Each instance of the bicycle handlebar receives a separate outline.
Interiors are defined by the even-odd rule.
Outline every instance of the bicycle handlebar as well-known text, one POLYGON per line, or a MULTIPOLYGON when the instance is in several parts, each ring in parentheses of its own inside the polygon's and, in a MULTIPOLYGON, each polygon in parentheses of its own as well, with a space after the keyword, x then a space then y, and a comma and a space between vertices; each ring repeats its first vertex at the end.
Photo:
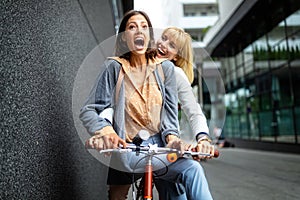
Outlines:
MULTIPOLYGON (((117 152, 121 153, 132 152, 144 152, 150 155, 161 154, 173 153, 177 153, 189 156, 212 156, 209 154, 199 152, 189 151, 180 152, 178 149, 174 149, 165 147, 158 147, 157 144, 150 144, 147 146, 137 146, 133 144, 128 144, 126 148, 109 149, 101 150, 100 149, 100 153, 117 152)), ((217 158, 219 155, 219 151, 215 149, 213 157, 217 158)))

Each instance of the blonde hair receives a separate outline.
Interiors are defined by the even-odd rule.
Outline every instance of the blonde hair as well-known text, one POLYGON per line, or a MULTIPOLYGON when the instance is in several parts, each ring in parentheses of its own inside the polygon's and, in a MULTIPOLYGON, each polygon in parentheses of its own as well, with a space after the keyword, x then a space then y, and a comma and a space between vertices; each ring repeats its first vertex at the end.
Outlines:
POLYGON ((193 50, 191 44, 192 41, 191 36, 182 29, 177 27, 169 27, 164 30, 162 34, 168 34, 170 39, 171 37, 173 41, 178 49, 177 58, 177 60, 173 63, 177 66, 181 68, 185 73, 190 83, 192 83, 194 79, 193 64, 193 50))

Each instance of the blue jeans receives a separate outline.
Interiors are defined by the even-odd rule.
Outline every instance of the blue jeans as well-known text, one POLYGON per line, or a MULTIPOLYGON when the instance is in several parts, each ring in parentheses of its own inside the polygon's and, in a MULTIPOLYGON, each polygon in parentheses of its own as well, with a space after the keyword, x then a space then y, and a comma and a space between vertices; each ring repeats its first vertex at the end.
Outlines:
MULTIPOLYGON (((159 177, 155 179, 155 185, 159 193, 160 199, 165 200, 211 200, 213 199, 211 195, 204 171, 200 163, 192 159, 188 158, 180 158, 173 163, 169 164, 167 168, 168 169, 167 174, 165 168, 158 167, 154 174, 159 177)), ((111 169, 108 178, 108 185, 123 185, 132 183, 132 178, 129 173, 127 173, 111 169), (124 176, 121 174, 125 174, 124 176)), ((151 137, 148 140, 143 142, 142 145, 154 144, 158 144, 158 146, 164 146, 159 134, 151 137)), ((134 160, 136 156, 133 154, 128 160, 134 160)), ((153 161, 154 168, 157 164, 159 167, 159 162, 153 161)), ((145 164, 141 164, 143 170, 144 165, 145 164)))
POLYGON ((204 171, 199 162, 190 159, 184 158, 180 158, 175 162, 168 166, 168 173, 160 177, 155 182, 156 187, 159 193, 160 199, 183 200, 211 200, 213 199, 211 195, 204 171))
MULTIPOLYGON (((203 169, 199 162, 189 158, 179 158, 177 161, 168 165, 168 173, 161 176, 155 181, 155 185, 159 193, 159 197, 164 200, 168 199, 175 200, 211 200, 213 199, 211 195, 205 174, 203 169)), ((156 143, 160 146, 164 145, 160 139, 159 135, 155 135, 150 138, 144 143, 156 143)), ((165 169, 161 169, 156 172, 157 175, 165 173, 165 169)))

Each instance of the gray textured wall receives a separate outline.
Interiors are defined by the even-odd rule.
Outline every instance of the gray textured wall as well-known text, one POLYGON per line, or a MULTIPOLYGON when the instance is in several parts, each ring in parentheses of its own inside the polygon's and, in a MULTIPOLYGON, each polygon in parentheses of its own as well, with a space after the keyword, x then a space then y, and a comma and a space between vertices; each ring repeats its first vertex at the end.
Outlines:
POLYGON ((0 4, 0 19, 1 23, 0 32, 0 56, 0 126, 1 130, 0 151, 0 199, 106 199, 105 173, 107 169, 86 151, 74 125, 72 106, 72 93, 76 74, 86 56, 98 43, 114 34, 114 27, 109 0, 49 0, 45 1, 35 0, 22 0, 18 1, 2 0, 0 4))

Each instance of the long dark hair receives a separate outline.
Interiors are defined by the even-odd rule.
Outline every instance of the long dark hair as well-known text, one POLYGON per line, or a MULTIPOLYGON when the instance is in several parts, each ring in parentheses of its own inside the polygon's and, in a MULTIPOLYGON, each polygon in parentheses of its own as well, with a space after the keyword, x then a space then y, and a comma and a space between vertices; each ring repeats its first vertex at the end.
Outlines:
POLYGON ((126 29, 126 25, 130 17, 134 16, 135 15, 143 15, 145 18, 147 22, 149 27, 150 39, 147 50, 146 51, 146 58, 147 60, 152 59, 155 57, 156 53, 155 46, 155 42, 153 29, 152 24, 148 16, 145 12, 141 11, 133 10, 129 10, 124 16, 120 24, 116 41, 115 48, 115 55, 119 57, 124 58, 128 60, 130 60, 131 51, 129 49, 126 43, 122 39, 122 35, 125 31, 126 29))

